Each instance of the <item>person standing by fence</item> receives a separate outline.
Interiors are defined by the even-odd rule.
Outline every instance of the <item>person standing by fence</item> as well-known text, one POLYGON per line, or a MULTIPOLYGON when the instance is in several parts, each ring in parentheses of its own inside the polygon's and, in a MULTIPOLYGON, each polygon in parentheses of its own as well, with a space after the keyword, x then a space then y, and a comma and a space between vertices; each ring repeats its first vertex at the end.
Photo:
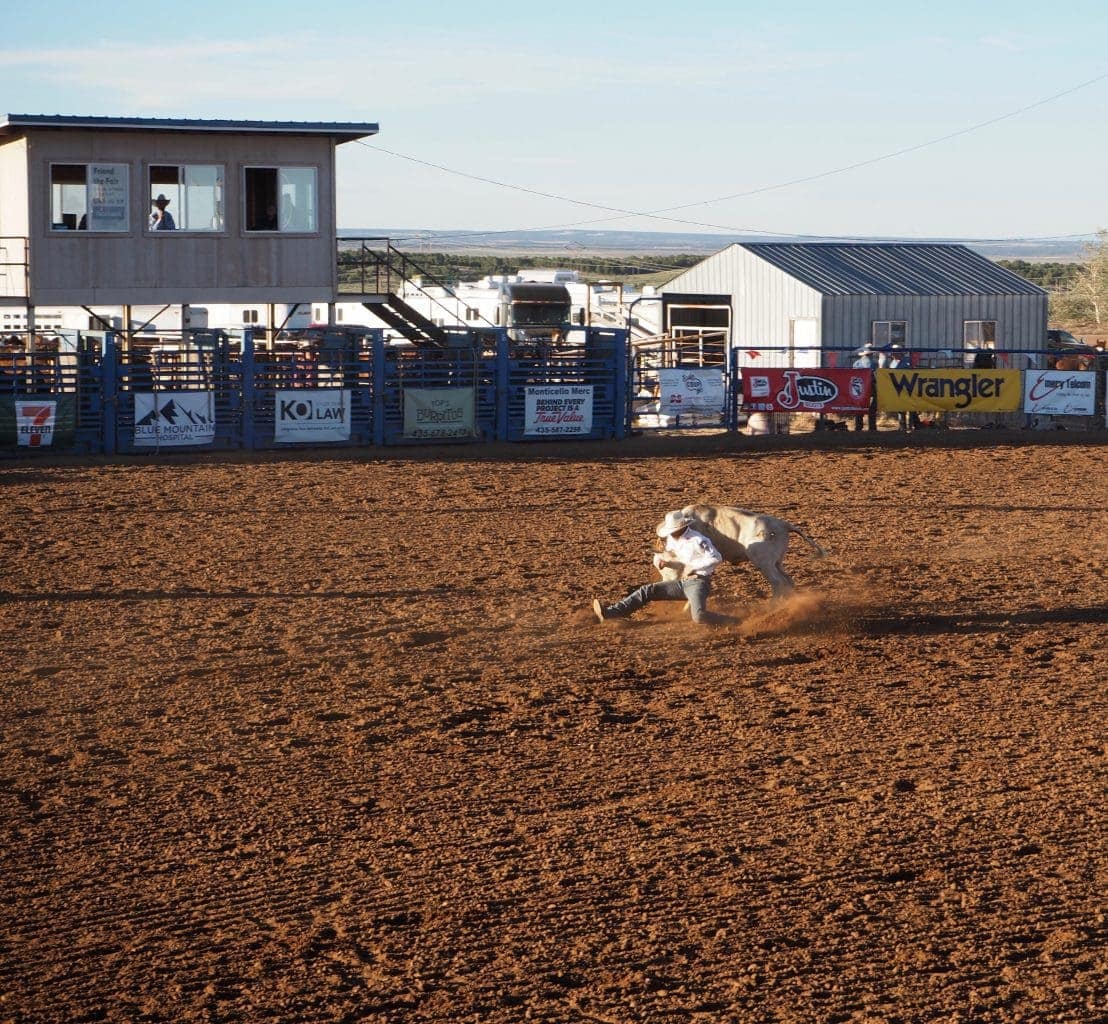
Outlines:
MULTIPOLYGON (((871 431, 876 430, 876 393, 875 382, 872 377, 872 372, 875 367, 876 356, 871 343, 866 343, 857 353, 851 368, 870 371, 870 382, 871 388, 868 418, 868 427, 871 431)), ((865 415, 859 412, 854 418, 854 431, 863 431, 865 415)))

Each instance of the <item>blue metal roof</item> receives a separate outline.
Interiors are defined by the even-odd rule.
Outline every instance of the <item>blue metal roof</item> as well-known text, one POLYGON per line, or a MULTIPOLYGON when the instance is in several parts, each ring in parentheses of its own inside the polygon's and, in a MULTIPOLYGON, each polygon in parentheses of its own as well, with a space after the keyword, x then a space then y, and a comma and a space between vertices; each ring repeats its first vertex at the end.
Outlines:
POLYGON ((204 133, 304 135, 321 135, 335 138, 339 142, 351 141, 376 134, 380 128, 376 123, 342 122, 247 121, 171 118, 149 118, 6 114, 0 122, 0 135, 17 135, 30 128, 130 131, 148 132, 153 131, 204 133))
POLYGON ((743 248, 823 294, 846 295, 957 295, 1044 294, 1044 290, 963 245, 930 243, 737 243, 743 248))

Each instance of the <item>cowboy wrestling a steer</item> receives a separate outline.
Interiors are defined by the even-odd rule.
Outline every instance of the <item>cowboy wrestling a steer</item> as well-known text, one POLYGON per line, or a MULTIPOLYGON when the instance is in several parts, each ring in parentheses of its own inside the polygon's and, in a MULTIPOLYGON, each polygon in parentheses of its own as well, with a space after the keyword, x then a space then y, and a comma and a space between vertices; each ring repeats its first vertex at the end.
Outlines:
POLYGON ((804 532, 784 519, 731 506, 697 504, 667 513, 654 532, 663 542, 663 550, 653 556, 653 562, 663 579, 639 587, 621 601, 609 605, 593 600, 593 612, 600 621, 628 616, 653 600, 687 600, 692 620, 703 622, 713 573, 724 560, 734 565, 749 561, 770 583, 774 597, 786 596, 795 586, 782 566, 791 533, 796 533, 822 558, 827 552, 804 532))

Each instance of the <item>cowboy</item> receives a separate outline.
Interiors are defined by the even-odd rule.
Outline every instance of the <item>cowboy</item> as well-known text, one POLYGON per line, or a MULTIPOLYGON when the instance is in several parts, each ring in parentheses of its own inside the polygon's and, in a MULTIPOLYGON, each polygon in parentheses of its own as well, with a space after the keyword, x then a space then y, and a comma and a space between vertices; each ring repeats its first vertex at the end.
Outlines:
POLYGON ((160 194, 152 201, 152 205, 157 208, 151 212, 149 219, 149 230, 176 230, 176 225, 173 217, 166 208, 170 201, 164 194, 160 194))
POLYGON ((657 536, 666 541, 665 549, 653 556, 653 565, 659 570, 673 570, 672 577, 641 586, 617 603, 607 606, 597 599, 592 602, 592 609, 598 620, 627 617, 653 600, 687 600, 693 622, 703 623, 713 573, 722 561, 722 556, 713 543, 704 535, 691 527, 694 517, 683 511, 672 511, 656 529, 657 536))

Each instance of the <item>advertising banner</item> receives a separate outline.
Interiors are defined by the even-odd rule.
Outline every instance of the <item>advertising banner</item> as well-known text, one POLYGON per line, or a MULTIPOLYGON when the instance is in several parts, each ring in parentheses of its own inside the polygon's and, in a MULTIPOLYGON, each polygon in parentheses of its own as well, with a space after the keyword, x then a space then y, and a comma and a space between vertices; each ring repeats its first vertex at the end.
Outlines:
POLYGON ((405 438, 430 440, 468 438, 476 436, 475 417, 475 389, 471 387, 454 388, 403 388, 403 409, 404 423, 403 434, 405 438))
POLYGON ((1053 415, 1095 415, 1096 373, 1091 371, 1030 370, 1025 373, 1024 388, 1024 412, 1030 414, 1053 415))
POLYGON ((214 396, 211 391, 180 392, 134 393, 135 430, 134 443, 136 447, 160 447, 206 445, 213 443, 215 431, 214 396))
POLYGON ((128 231, 128 221, 129 169, 127 164, 94 164, 89 167, 87 188, 88 202, 88 229, 103 231, 128 231))
POLYGON ((779 412, 842 413, 858 414, 868 411, 872 385, 872 372, 866 369, 842 369, 823 368, 819 369, 743 369, 743 408, 748 411, 779 412))
POLYGON ((932 411, 947 412, 1010 412, 1019 410, 1022 402, 1021 370, 910 369, 906 370, 877 369, 875 373, 877 385, 877 403, 880 410, 888 412, 932 411))
POLYGON ((276 390, 275 395, 275 429, 274 438, 276 442, 303 442, 348 441, 351 435, 350 418, 350 391, 345 389, 298 389, 294 390, 276 390))
POLYGON ((533 436, 576 435, 589 434, 592 429, 593 399, 593 386, 535 386, 525 388, 525 407, 524 434, 533 436))
POLYGON ((717 416, 723 413, 725 401, 722 368, 670 368, 658 370, 660 390, 660 413, 665 416, 717 416))
POLYGON ((76 423, 76 401, 73 395, 17 396, 0 396, 0 445, 23 447, 67 447, 73 445, 76 423))

